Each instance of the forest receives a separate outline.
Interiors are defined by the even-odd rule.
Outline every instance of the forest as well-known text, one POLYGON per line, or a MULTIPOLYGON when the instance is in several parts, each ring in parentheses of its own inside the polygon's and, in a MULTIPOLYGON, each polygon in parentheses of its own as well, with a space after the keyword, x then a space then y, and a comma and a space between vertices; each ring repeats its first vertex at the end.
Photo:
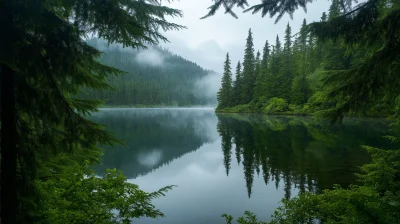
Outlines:
MULTIPOLYGON (((244 55, 243 62, 231 63, 228 52, 224 65, 224 73, 221 83, 221 88, 218 93, 218 103, 217 112, 253 112, 271 114, 290 114, 303 115, 316 113, 333 108, 341 101, 340 97, 329 97, 329 93, 331 86, 325 85, 325 81, 331 77, 337 72, 356 69, 359 64, 371 50, 360 45, 354 45, 351 49, 339 40, 326 40, 319 38, 313 33, 309 32, 310 28, 304 18, 300 31, 293 32, 288 22, 286 26, 285 34, 283 38, 277 35, 274 43, 265 42, 264 48, 259 52, 254 49, 253 39, 251 30, 249 30, 244 55)), ((379 116, 384 117, 393 113, 393 102, 387 99, 383 99, 370 107, 361 114, 356 111, 349 111, 346 115, 379 116)), ((328 13, 323 12, 319 23, 331 22, 345 13, 340 7, 340 1, 336 0, 331 3, 328 13)))
POLYGON ((98 60, 103 64, 117 68, 126 73, 119 76, 112 76, 107 78, 107 83, 113 88, 108 90, 88 90, 83 92, 81 96, 83 98, 104 101, 105 106, 132 106, 137 107, 164 106, 195 106, 216 105, 216 100, 213 94, 203 93, 208 76, 218 76, 215 72, 203 69, 196 64, 157 46, 147 46, 147 49, 142 49, 124 48, 120 45, 114 44, 109 45, 105 40, 99 39, 89 39, 86 43, 104 52, 98 60))
MULTIPOLYGON (((0 161, 0 216, 2 224, 37 223, 129 223, 143 217, 160 218, 165 215, 153 205, 153 200, 166 195, 175 186, 166 186, 153 192, 145 192, 131 182, 117 169, 108 169, 100 178, 91 167, 99 163, 104 151, 101 146, 123 144, 103 126, 88 118, 107 100, 114 104, 159 102, 156 94, 141 97, 147 100, 130 102, 106 94, 117 84, 115 77, 123 76, 126 72, 112 64, 113 55, 109 58, 85 41, 91 36, 104 39, 108 43, 142 50, 166 40, 164 31, 181 30, 187 28, 168 19, 184 16, 181 10, 165 6, 161 0, 109 1, 87 0, 45 0, 26 1, 0 0, 0 112, 0 161), (104 94, 107 99, 97 98, 96 94, 104 94)), ((399 91, 400 53, 400 0, 368 0, 355 5, 349 0, 333 0, 331 10, 319 21, 304 25, 294 39, 289 25, 282 41, 278 38, 272 48, 267 43, 262 55, 254 52, 250 31, 243 62, 237 64, 237 78, 233 81, 228 55, 221 90, 218 94, 218 111, 243 112, 247 111, 305 113, 312 112, 332 122, 340 122, 346 116, 355 114, 380 115, 391 119, 391 135, 383 137, 399 143, 400 111, 399 91)), ((346 188, 340 186, 321 192, 306 192, 289 200, 284 199, 269 223, 365 223, 400 223, 400 151, 363 146, 371 158, 371 162, 360 167, 357 183, 346 188)), ((213 0, 204 19, 213 15, 223 7, 226 14, 238 17, 235 13, 236 8, 264 16, 268 15, 277 21, 287 14, 293 17, 293 13, 313 0, 298 1, 294 0, 261 1, 251 7, 247 0, 213 0)), ((164 91, 171 103, 184 105, 195 96, 188 95, 179 100, 172 100, 173 91, 167 91, 167 86, 158 88, 163 82, 172 83, 161 76, 154 89, 164 91)), ((190 62, 184 63, 189 71, 180 73, 190 79, 207 72, 190 62)), ((238 217, 240 224, 263 224, 250 212, 246 212, 244 217, 238 217)), ((246 162, 254 156, 245 143, 239 143, 246 154, 246 162)), ((140 77, 127 75, 125 91, 140 77)), ((239 130, 227 131, 219 125, 225 140, 239 130)), ((233 217, 225 213, 226 222, 231 224, 233 217)), ((143 71, 158 70, 144 66, 143 71)), ((172 56, 172 61, 182 59, 172 56)))

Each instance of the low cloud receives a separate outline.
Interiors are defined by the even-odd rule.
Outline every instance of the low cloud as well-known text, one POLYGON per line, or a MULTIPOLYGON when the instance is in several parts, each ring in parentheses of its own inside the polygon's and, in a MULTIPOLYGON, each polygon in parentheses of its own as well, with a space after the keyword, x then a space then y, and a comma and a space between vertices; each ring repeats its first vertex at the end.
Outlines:
POLYGON ((217 93, 219 90, 221 85, 221 81, 222 75, 218 73, 209 73, 204 77, 198 80, 195 84, 195 88, 194 90, 195 94, 205 98, 208 102, 209 105, 214 106, 217 104, 216 97, 217 93))
POLYGON ((163 55, 157 50, 152 47, 149 47, 149 48, 142 50, 140 50, 137 54, 135 58, 135 60, 139 63, 145 64, 153 66, 163 66, 164 64, 165 56, 163 55))

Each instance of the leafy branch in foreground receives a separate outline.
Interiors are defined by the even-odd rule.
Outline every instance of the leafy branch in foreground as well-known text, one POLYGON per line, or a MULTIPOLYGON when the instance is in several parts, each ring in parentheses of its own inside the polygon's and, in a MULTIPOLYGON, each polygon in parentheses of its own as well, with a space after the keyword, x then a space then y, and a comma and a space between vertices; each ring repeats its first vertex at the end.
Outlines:
POLYGON ((37 185, 44 199, 50 206, 47 210, 35 215, 41 219, 41 223, 107 223, 111 224, 116 223, 131 223, 133 219, 142 217, 159 218, 164 217, 163 213, 152 205, 152 200, 163 196, 175 186, 167 186, 155 192, 149 193, 140 190, 138 186, 132 183, 127 182, 121 172, 114 169, 107 170, 104 177, 98 177, 92 172, 87 171, 88 167, 70 166, 66 173, 70 175, 53 176, 52 180, 46 181, 38 181, 37 185))

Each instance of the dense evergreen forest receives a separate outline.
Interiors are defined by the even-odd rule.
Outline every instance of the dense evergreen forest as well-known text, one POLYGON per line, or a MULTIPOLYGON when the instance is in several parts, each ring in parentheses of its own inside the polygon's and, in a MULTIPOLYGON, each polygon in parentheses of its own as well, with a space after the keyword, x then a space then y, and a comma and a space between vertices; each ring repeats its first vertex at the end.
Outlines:
MULTIPOLYGON (((319 117, 326 118, 332 123, 341 122, 347 115, 380 116, 390 118, 392 122, 391 130, 393 134, 389 136, 381 136, 394 142, 399 142, 400 121, 399 114, 399 85, 400 19, 400 0, 367 0, 355 6, 352 1, 333 0, 328 13, 323 13, 320 21, 309 24, 305 20, 299 32, 294 35, 288 23, 283 39, 277 36, 274 44, 266 42, 265 46, 261 53, 254 51, 251 29, 246 42, 243 63, 237 62, 234 82, 229 54, 225 62, 221 88, 217 95, 218 101, 217 112, 261 112, 271 114, 313 114, 319 117)), ((241 224, 324 223, 400 223, 400 150, 389 147, 384 149, 363 145, 371 157, 371 162, 361 166, 356 175, 357 181, 349 187, 337 185, 332 189, 328 189, 318 193, 307 191, 289 200, 283 199, 282 204, 274 213, 269 222, 259 221, 256 215, 248 211, 236 221, 241 224)), ((293 16, 294 11, 312 1, 262 1, 258 4, 250 6, 247 0, 215 0, 203 19, 214 15, 221 8, 225 9, 225 13, 237 18, 234 8, 245 8, 245 12, 274 17, 276 23, 286 14, 293 16)), ((232 223, 234 217, 224 213, 227 223, 232 223)), ((224 133, 223 137, 228 139, 223 146, 229 145, 229 135, 224 133)))
MULTIPOLYGON (((293 32, 289 24, 287 23, 284 38, 277 36, 274 44, 267 41, 261 52, 254 49, 252 33, 249 29, 243 62, 231 63, 228 53, 225 62, 221 88, 218 94, 218 103, 217 112, 255 112, 271 114, 309 114, 333 108, 339 103, 342 99, 328 96, 331 86, 324 85, 325 81, 340 71, 356 69, 360 62, 369 53, 369 49, 356 45, 350 50, 339 40, 326 40, 319 38, 309 31, 306 20, 304 18, 300 31, 293 32), (231 64, 236 66, 234 72, 231 64)), ((383 99, 363 112, 362 116, 386 116, 393 112, 393 102, 383 99)), ((338 16, 344 15, 345 11, 341 10, 340 1, 333 0, 328 13, 323 13, 321 17, 321 23, 334 21, 338 16)), ((355 115, 357 111, 349 111, 348 114, 355 115)))
MULTIPOLYGON (((104 1, 92 0, 45 0, 26 1, 0 0, 0 81, 1 133, 0 216, 2 224, 38 223, 130 223, 141 217, 159 218, 165 215, 152 204, 153 199, 164 196, 174 186, 167 186, 155 192, 144 192, 115 169, 107 170, 101 179, 90 167, 98 162, 103 152, 99 146, 122 143, 102 126, 88 119, 87 115, 96 111, 101 104, 100 100, 82 99, 82 95, 110 90, 111 77, 124 75, 121 70, 101 63, 101 52, 84 41, 90 35, 105 39, 109 43, 121 44, 126 47, 141 48, 167 40, 162 31, 179 30, 185 27, 167 20, 167 18, 184 16, 180 10, 164 6, 161 0, 104 1)), ((237 78, 232 84, 230 69, 226 69, 221 90, 218 96, 220 110, 235 107, 232 111, 264 111, 268 113, 291 111, 321 111, 320 115, 333 121, 340 121, 346 115, 356 113, 391 115, 393 136, 385 137, 398 143, 400 127, 400 75, 400 0, 367 0, 355 6, 349 0, 333 0, 331 10, 321 20, 304 26, 294 39, 289 25, 282 41, 278 38, 272 49, 267 46, 261 54, 254 53, 250 31, 243 63, 237 66, 237 78)), ((318 193, 307 192, 289 200, 283 200, 283 204, 274 214, 270 223, 360 223, 400 223, 400 151, 363 146, 371 156, 371 163, 362 166, 357 183, 347 188, 338 187, 318 193)), ((250 6, 246 0, 213 0, 209 12, 203 19, 213 15, 222 7, 227 13, 237 17, 232 7, 237 7, 279 19, 286 14, 292 15, 300 7, 305 7, 311 0, 298 1, 292 0, 260 1, 258 5, 250 6)), ((246 217, 238 219, 240 223, 261 223, 249 212, 246 217)), ((234 219, 226 214, 228 224, 234 219)), ((144 96, 148 101, 155 96, 144 96)), ((225 65, 230 65, 228 57, 225 65)))
POLYGON ((182 11, 164 6, 158 1, 151 0, 137 1, 108 1, 86 0, 56 1, 50 0, 20 1, 6 0, 0 2, 0 53, 1 139, 0 144, 1 152, 0 215, 2 224, 35 223, 129 223, 135 218, 146 217, 159 218, 164 214, 152 205, 152 200, 164 195, 173 186, 167 186, 152 193, 144 192, 137 185, 128 182, 121 172, 114 169, 107 169, 101 178, 90 168, 99 162, 103 152, 101 145, 113 145, 122 143, 102 126, 90 120, 87 115, 96 111, 101 102, 97 100, 81 99, 82 91, 100 91, 109 89, 108 78, 123 75, 121 70, 103 64, 98 60, 102 52, 86 43, 86 39, 90 34, 103 38, 110 44, 120 44, 125 47, 142 48, 167 40, 161 30, 181 30, 183 26, 170 22, 167 18, 182 17, 182 11))
POLYGON ((92 46, 100 50, 105 53, 99 59, 101 63, 114 67, 127 73, 120 76, 112 76, 107 78, 107 83, 114 89, 99 91, 90 90, 84 93, 83 97, 92 99, 105 100, 105 105, 112 106, 173 106, 216 105, 216 100, 214 95, 204 92, 207 83, 205 81, 208 77, 217 75, 214 71, 205 70, 196 64, 157 46, 150 46, 146 49, 142 49, 124 48, 120 45, 113 44, 109 45, 103 39, 91 39, 86 42, 92 46))

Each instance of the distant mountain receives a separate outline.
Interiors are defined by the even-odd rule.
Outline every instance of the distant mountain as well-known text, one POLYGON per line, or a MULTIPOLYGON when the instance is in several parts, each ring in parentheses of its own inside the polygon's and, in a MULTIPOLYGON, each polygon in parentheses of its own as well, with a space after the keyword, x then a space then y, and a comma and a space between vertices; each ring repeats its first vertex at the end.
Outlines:
POLYGON ((99 60, 105 64, 127 72, 127 74, 119 77, 110 77, 107 82, 116 89, 113 91, 88 91, 85 96, 92 99, 101 99, 106 100, 106 105, 119 106, 117 105, 132 106, 149 106, 153 105, 166 106, 187 106, 216 105, 216 93, 219 87, 214 84, 219 82, 219 77, 215 72, 204 69, 195 63, 187 60, 166 50, 156 46, 150 46, 146 49, 139 50, 130 48, 124 48, 120 45, 113 44, 109 46, 104 40, 98 39, 91 39, 86 42, 105 53, 99 60))

